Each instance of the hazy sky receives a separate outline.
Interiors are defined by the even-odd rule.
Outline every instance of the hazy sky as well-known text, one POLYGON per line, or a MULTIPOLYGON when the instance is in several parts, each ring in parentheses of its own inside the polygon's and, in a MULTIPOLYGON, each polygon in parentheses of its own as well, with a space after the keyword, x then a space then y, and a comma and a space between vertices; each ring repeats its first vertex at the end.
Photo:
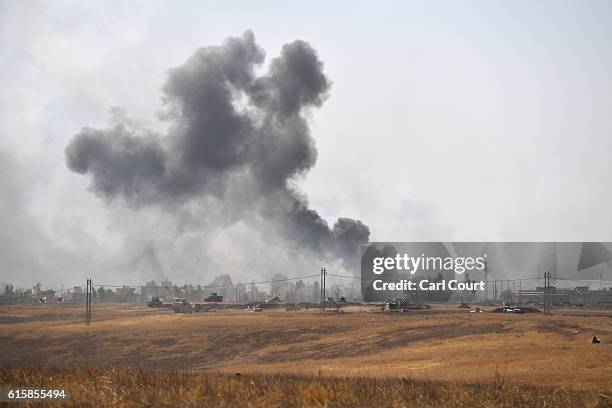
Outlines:
MULTIPOLYGON (((121 107, 139 125, 160 131, 161 90, 169 68, 182 64, 198 47, 217 44, 250 28, 269 59, 277 56, 282 45, 298 38, 309 42, 317 51, 333 84, 327 102, 311 114, 311 129, 318 148, 318 163, 298 184, 313 206, 331 223, 341 215, 361 219, 370 226, 372 240, 497 241, 612 241, 612 3, 608 1, 552 1, 338 2, 236 2, 100 1, 46 2, 2 0, 0 12, 0 280, 30 285, 33 279, 49 285, 86 279, 88 264, 115 280, 140 281, 125 276, 126 265, 139 260, 123 258, 126 239, 146 253, 150 241, 125 225, 143 221, 118 203, 108 206, 88 191, 89 179, 68 171, 64 159, 64 147, 83 126, 105 127, 109 122, 109 107, 121 107)), ((159 272, 175 279, 190 279, 188 267, 182 272, 159 272)), ((152 230, 167 222, 161 213, 150 217, 152 230)), ((232 234, 218 238, 232 242, 232 234)))

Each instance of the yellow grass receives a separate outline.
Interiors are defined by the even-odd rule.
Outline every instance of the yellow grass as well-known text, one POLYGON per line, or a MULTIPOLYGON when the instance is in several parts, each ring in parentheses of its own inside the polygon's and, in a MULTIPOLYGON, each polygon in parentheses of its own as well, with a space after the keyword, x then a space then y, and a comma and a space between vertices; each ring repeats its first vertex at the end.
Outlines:
MULTIPOLYGON (((240 311, 178 315, 168 311, 131 305, 107 305, 94 305, 94 321, 91 327, 84 327, 82 306, 70 305, 4 306, 0 308, 0 368, 43 366, 50 367, 83 367, 102 366, 122 369, 204 370, 208 373, 249 373, 264 382, 267 375, 331 376, 350 382, 362 377, 375 378, 378 385, 404 378, 435 382, 485 384, 477 387, 494 386, 500 374, 511 387, 546 387, 563 391, 582 390, 598 401, 612 389, 612 313, 608 311, 587 311, 557 310, 553 316, 470 313, 450 306, 434 308, 431 312, 391 315, 362 310, 340 314, 322 314, 318 311, 245 313, 240 311), (595 334, 603 340, 601 344, 591 344, 590 339, 595 334)), ((307 386, 311 380, 294 380, 307 386)), ((227 377, 211 377, 223 382, 227 377)))
MULTIPOLYGON (((147 407, 151 406, 180 407, 427 407, 593 407, 610 407, 610 397, 591 391, 561 391, 548 388, 506 385, 500 376, 496 384, 489 385, 441 383, 408 379, 376 379, 365 377, 338 377, 252 374, 254 375, 207 374, 202 372, 146 371, 119 370, 110 368, 67 368, 61 369, 14 369, 0 370, 0 384, 9 384, 13 387, 40 387, 65 389, 68 395, 65 401, 45 402, 45 406, 79 407, 83 406, 124 407, 147 407)), ((24 407, 36 405, 32 402, 19 404, 24 407)))

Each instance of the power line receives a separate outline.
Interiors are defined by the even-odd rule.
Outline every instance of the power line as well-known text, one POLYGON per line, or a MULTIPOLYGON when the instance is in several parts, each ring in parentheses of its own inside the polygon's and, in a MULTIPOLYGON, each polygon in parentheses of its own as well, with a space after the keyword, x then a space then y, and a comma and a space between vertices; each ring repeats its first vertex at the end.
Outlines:
POLYGON ((599 280, 601 279, 594 280, 596 279, 590 280, 585 280, 568 278, 552 277, 553 280, 571 281, 575 282, 592 283, 597 283, 601 282, 606 283, 612 282, 612 280, 599 280))
MULTIPOLYGON (((196 284, 190 283, 189 285, 177 286, 179 288, 186 286, 200 286, 206 289, 217 289, 233 287, 237 285, 242 285, 261 284, 281 282, 297 280, 311 278, 320 276, 317 274, 315 275, 310 275, 287 278, 271 280, 262 281, 244 282, 237 282, 230 285, 208 285, 196 284)), ((122 287, 131 288, 141 287, 144 288, 167 288, 167 286, 153 285, 139 284, 141 285, 129 285, 97 284, 96 286, 102 287, 117 288, 124 288, 122 287)))
MULTIPOLYGON (((199 284, 204 289, 219 289, 233 287, 236 285, 263 284, 281 282, 312 278, 320 276, 317 274, 312 274, 314 275, 309 275, 287 278, 262 281, 257 281, 245 283, 246 282, 240 282, 230 285, 215 285, 215 286, 199 284)), ((32 293, 28 294, 23 293, 23 294, 11 296, 10 297, 0 296, 0 299, 7 300, 44 296, 46 294, 63 292, 71 289, 62 289, 58 290, 50 289, 37 294, 32 293)), ((150 288, 161 289, 168 288, 167 286, 153 285, 133 285, 123 284, 119 285, 113 284, 96 284, 97 287, 112 288, 150 288)), ((86 291, 76 292, 82 294, 86 294, 86 291)), ((198 286, 198 284, 190 284, 192 286, 198 286)), ((176 287, 181 288, 187 285, 182 286, 176 287)), ((74 287, 79 287, 81 286, 75 285, 74 287)))
MULTIPOLYGON (((218 289, 233 288, 237 285, 262 284, 282 282, 320 277, 320 274, 307 275, 287 278, 248 282, 238 282, 231 285, 225 285, 189 284, 189 286, 200 286, 204 289, 218 289)), ((11 296, 0 296, 0 301, 17 299, 32 298, 48 294, 68 291, 71 289, 50 289, 37 293, 32 293, 28 294, 24 293, 11 296)), ((120 285, 112 284, 96 284, 95 287, 114 288, 142 288, 161 289, 168 288, 168 286, 139 284, 140 285, 132 285, 124 284, 120 285)), ((587 280, 556 277, 551 277, 552 280, 568 281, 586 283, 612 283, 612 280, 587 280)), ((482 282, 489 283, 493 283, 502 281, 511 282, 535 280, 546 279, 542 276, 537 277, 526 277, 510 279, 486 280, 482 282)), ((340 278, 362 280, 370 280, 374 277, 367 277, 326 273, 326 275, 340 278)), ((74 293, 83 294, 87 293, 84 291, 74 293)), ((184 285, 177 288, 182 288, 188 285, 184 285)), ((73 287, 81 287, 77 285, 73 287)))
MULTIPOLYGON (((368 277, 354 276, 334 274, 329 273, 326 275, 344 278, 348 278, 362 280, 370 280, 374 278, 372 276, 368 277)), ((531 277, 527 278, 527 277, 511 279, 503 279, 503 280, 505 282, 512 282, 530 280, 537 280, 542 279, 545 277, 541 276, 539 277, 531 277)), ((497 279, 499 280, 486 280, 482 282, 489 283, 498 282, 502 280, 502 279, 497 279)), ((607 281, 602 281, 605 282, 607 281)))

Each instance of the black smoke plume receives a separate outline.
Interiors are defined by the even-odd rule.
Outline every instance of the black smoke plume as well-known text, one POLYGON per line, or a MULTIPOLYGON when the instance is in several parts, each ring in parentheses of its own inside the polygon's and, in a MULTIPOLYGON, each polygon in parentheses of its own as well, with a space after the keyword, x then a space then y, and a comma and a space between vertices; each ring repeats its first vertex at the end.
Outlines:
POLYGON ((136 208, 151 205, 178 205, 193 200, 211 199, 235 212, 238 221, 254 214, 278 226, 277 231, 299 247, 305 247, 319 253, 357 262, 359 246, 369 240, 369 228, 361 222, 341 217, 331 229, 316 211, 308 207, 307 200, 291 185, 291 181, 314 166, 317 152, 304 114, 310 109, 320 106, 328 96, 330 82, 323 72, 323 64, 310 44, 300 40, 284 45, 279 57, 273 59, 266 74, 256 75, 256 69, 264 63, 265 52, 256 44, 253 32, 248 31, 238 38, 229 38, 222 45, 201 48, 181 66, 171 69, 163 89, 164 117, 170 124, 168 132, 164 135, 119 124, 107 129, 82 128, 65 149, 67 167, 75 173, 91 175, 91 188, 96 195, 108 201, 121 200, 136 208))

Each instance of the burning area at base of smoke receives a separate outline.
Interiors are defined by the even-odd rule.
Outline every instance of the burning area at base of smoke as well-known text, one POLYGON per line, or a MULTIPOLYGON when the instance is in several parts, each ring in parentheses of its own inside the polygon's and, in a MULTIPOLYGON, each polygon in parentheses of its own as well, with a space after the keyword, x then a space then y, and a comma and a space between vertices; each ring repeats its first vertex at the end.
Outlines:
POLYGON ((323 71, 323 63, 309 43, 298 40, 283 46, 280 55, 270 61, 268 72, 257 76, 256 69, 264 63, 265 53, 256 43, 253 32, 247 31, 240 37, 227 39, 222 45, 205 47, 198 50, 182 65, 171 69, 163 89, 165 106, 164 117, 171 125, 165 135, 120 124, 106 129, 84 128, 75 135, 65 150, 67 167, 75 173, 90 175, 92 192, 108 201, 120 200, 135 208, 156 205, 172 208, 194 200, 210 198, 220 206, 232 208, 240 221, 256 216, 279 225, 278 232, 300 247, 345 260, 347 264, 359 264, 359 246, 369 240, 369 229, 363 222, 341 217, 332 228, 316 211, 308 207, 306 199, 288 184, 292 179, 306 172, 315 165, 317 153, 305 114, 307 110, 321 106, 329 94, 330 82, 323 71), (235 191, 246 186, 240 199, 236 199, 235 191))

